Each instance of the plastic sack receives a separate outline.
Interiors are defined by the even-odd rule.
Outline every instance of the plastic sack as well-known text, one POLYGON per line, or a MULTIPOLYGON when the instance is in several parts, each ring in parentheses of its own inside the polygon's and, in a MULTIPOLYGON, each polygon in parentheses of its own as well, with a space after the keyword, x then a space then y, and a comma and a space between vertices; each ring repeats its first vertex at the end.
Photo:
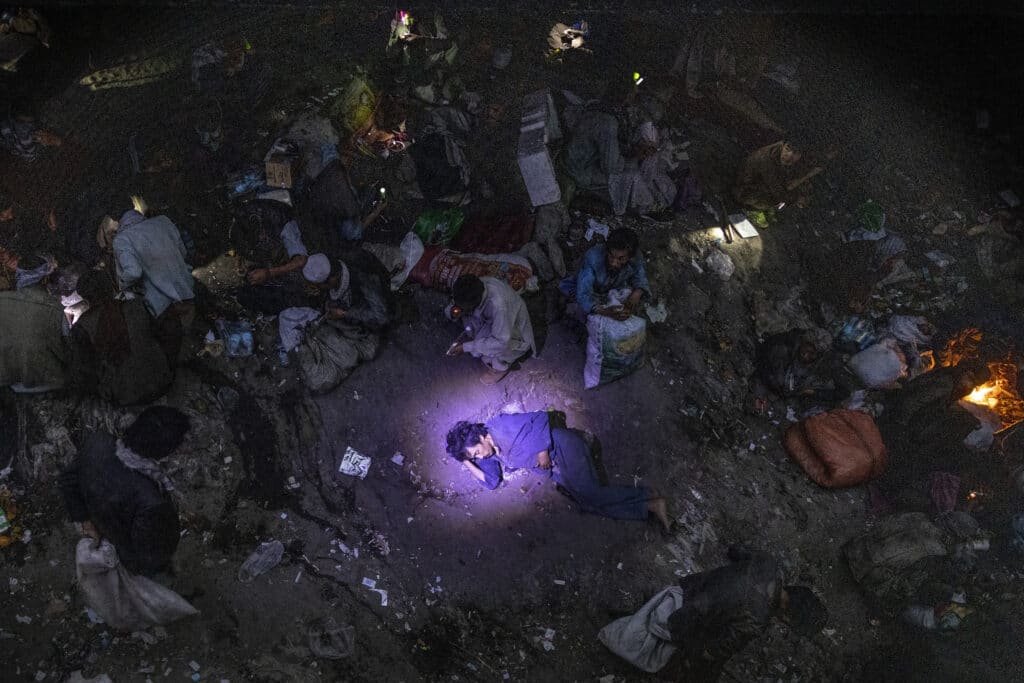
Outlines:
POLYGON ((429 288, 450 290, 460 275, 468 274, 484 277, 493 277, 504 281, 516 291, 535 291, 540 287, 529 260, 521 256, 512 254, 463 254, 452 250, 432 248, 424 249, 424 254, 409 276, 411 280, 429 288))
POLYGON ((377 97, 370 83, 362 74, 353 77, 341 98, 332 106, 330 113, 332 117, 338 117, 345 128, 352 132, 360 131, 371 122, 377 97))
POLYGON ((899 380, 907 375, 908 366, 904 355, 895 339, 888 338, 852 356, 849 361, 850 368, 862 383, 867 387, 873 389, 889 388, 899 380))
POLYGON ((420 215, 413 227, 413 231, 425 246, 446 245, 460 232, 464 219, 464 213, 458 208, 428 210, 420 215))
POLYGON ((904 343, 926 345, 930 344, 935 330, 933 326, 929 324, 926 318, 919 316, 895 315, 890 318, 888 328, 889 334, 904 343))
POLYGON ((83 538, 78 543, 76 550, 76 572, 78 584, 87 605, 113 628, 126 631, 142 630, 155 625, 164 625, 199 612, 175 592, 145 577, 132 575, 121 565, 114 547, 106 539, 97 546, 92 538, 83 538))
POLYGON ((611 382, 632 373, 643 364, 646 338, 646 322, 640 317, 632 316, 622 322, 600 315, 589 315, 587 321, 588 338, 586 362, 584 368, 584 385, 587 389, 611 382))
POLYGON ((798 464, 812 480, 823 487, 832 488, 854 486, 879 477, 884 472, 887 465, 887 450, 871 415, 855 410, 838 409, 806 418, 788 428, 783 438, 783 445, 788 455, 798 464))
POLYGON ((709 270, 717 276, 720 280, 726 281, 730 279, 735 271, 735 265, 730 257, 719 249, 711 249, 705 259, 705 263, 709 270))
POLYGON ((324 393, 333 389, 345 379, 360 362, 371 359, 375 356, 379 347, 379 336, 341 323, 325 321, 306 333, 306 337, 299 347, 298 354, 301 377, 312 393, 324 393))
POLYGON ((364 244, 363 248, 375 256, 392 275, 390 279, 390 290, 395 291, 400 289, 423 256, 425 248, 420 238, 414 232, 408 232, 399 246, 384 244, 364 244))
POLYGON ((684 598, 683 591, 679 586, 671 586, 658 593, 646 603, 633 615, 618 619, 606 625, 598 634, 598 639, 610 650, 641 670, 652 673, 660 671, 669 661, 678 647, 671 642, 671 634, 668 627, 668 619, 676 611, 682 607, 684 598))
POLYGON ((919 512, 892 515, 882 518, 876 526, 864 534, 851 540, 842 549, 855 580, 866 590, 877 596, 894 593, 904 593, 908 579, 903 572, 921 559, 931 556, 943 556, 947 554, 941 530, 929 521, 926 514, 919 512))

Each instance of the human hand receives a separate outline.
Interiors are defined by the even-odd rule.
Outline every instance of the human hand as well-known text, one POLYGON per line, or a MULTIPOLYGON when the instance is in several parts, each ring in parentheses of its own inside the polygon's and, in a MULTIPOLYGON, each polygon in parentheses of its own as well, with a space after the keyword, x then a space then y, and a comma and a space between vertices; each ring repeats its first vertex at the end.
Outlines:
POLYGON ((336 320, 343 318, 346 314, 346 311, 343 309, 335 307, 327 307, 327 316, 329 319, 336 320))
POLYGON ((629 318, 631 314, 629 310, 622 306, 607 306, 600 309, 599 314, 617 321, 623 321, 629 318))
POLYGON ((542 451, 538 453, 537 458, 538 466, 542 469, 546 470, 550 470, 553 466, 553 464, 548 451, 542 451))
POLYGON ((250 285, 259 285, 263 284, 269 280, 269 270, 264 268, 256 269, 249 272, 247 276, 247 280, 250 285))

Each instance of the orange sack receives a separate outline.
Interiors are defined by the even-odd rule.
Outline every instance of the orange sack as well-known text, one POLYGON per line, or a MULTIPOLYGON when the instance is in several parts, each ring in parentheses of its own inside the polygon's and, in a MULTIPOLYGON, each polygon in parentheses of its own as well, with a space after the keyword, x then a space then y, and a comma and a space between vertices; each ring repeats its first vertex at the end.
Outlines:
POLYGON ((839 409, 807 418, 791 426, 784 435, 783 444, 790 457, 797 462, 811 479, 823 487, 834 488, 854 486, 876 478, 884 472, 887 464, 887 451, 878 429, 870 415, 856 410, 839 409))

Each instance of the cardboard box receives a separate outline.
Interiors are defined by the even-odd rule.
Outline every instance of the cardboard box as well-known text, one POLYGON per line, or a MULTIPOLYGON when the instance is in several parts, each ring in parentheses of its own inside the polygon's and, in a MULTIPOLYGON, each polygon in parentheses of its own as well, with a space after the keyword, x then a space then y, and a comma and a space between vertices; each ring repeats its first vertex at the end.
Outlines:
POLYGON ((266 159, 265 166, 266 184, 271 187, 291 189, 298 177, 299 156, 285 153, 273 153, 266 159))

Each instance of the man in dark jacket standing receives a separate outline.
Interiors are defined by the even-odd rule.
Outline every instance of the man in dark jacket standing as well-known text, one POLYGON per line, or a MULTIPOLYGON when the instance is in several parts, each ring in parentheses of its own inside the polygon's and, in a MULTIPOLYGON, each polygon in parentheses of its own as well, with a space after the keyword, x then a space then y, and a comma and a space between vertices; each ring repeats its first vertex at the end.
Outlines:
POLYGON ((153 406, 143 411, 120 440, 103 431, 93 432, 85 439, 75 459, 61 475, 59 481, 64 501, 72 520, 82 524, 83 532, 96 540, 107 539, 115 548, 122 564, 130 573, 151 576, 169 568, 180 537, 180 527, 177 509, 172 497, 174 486, 157 463, 180 446, 189 427, 189 420, 181 411, 165 406, 153 406))

